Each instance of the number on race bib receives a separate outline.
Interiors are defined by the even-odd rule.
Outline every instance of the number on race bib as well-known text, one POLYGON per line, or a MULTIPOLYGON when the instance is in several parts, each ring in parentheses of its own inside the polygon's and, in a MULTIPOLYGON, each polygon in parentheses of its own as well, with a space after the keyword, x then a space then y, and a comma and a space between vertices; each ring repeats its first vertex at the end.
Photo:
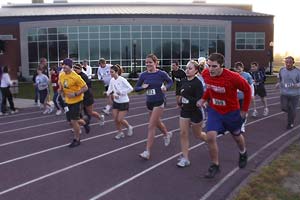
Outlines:
POLYGON ((147 91, 146 89, 146 94, 149 95, 155 95, 156 94, 155 89, 148 89, 147 91))
POLYGON ((226 101, 213 98, 212 101, 213 104, 215 105, 222 106, 226 106, 226 101))
POLYGON ((189 102, 189 100, 183 97, 182 96, 181 102, 184 104, 188 104, 189 102))

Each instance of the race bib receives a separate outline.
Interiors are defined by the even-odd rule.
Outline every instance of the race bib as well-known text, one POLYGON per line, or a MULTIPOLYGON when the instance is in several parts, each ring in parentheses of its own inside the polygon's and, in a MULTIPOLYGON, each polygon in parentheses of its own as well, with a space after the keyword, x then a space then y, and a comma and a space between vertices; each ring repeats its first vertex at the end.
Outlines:
POLYGON ((174 78, 174 80, 179 82, 182 81, 178 78, 174 78))
POLYGON ((287 88, 293 87, 295 85, 292 83, 287 83, 283 85, 287 88))
POLYGON ((55 87, 58 85, 56 83, 52 83, 52 86, 55 87))
POLYGON ((155 95, 156 94, 155 89, 150 89, 146 90, 146 95, 155 95))
POLYGON ((189 104, 189 100, 183 97, 182 96, 181 102, 184 104, 189 104))
POLYGON ((226 101, 213 98, 212 101, 213 104, 215 105, 222 106, 226 106, 226 101))

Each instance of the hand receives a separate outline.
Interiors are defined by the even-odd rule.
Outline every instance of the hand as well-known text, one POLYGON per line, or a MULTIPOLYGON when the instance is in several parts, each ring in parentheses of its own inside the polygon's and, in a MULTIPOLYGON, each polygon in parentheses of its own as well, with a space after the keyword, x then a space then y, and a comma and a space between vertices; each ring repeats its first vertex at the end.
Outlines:
POLYGON ((162 86, 161 87, 162 92, 166 92, 167 90, 167 89, 164 85, 162 86))
POLYGON ((143 88, 145 89, 149 87, 149 84, 147 84, 143 83, 142 85, 142 89, 143 88))
POLYGON ((199 107, 205 107, 206 109, 207 105, 207 102, 203 99, 199 99, 201 100, 197 101, 196 106, 199 107))
POLYGON ((68 93, 67 96, 69 98, 73 98, 77 95, 74 93, 68 93))
POLYGON ((240 114, 243 119, 245 119, 247 116, 247 112, 243 111, 240 111, 240 114))

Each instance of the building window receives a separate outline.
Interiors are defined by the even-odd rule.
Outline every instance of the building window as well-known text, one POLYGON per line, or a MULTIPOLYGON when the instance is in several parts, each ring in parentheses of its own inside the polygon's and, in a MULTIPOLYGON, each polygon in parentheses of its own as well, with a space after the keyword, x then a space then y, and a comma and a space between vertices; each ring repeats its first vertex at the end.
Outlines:
POLYGON ((265 33, 263 32, 236 32, 235 35, 235 49, 238 50, 264 50, 265 48, 265 33))

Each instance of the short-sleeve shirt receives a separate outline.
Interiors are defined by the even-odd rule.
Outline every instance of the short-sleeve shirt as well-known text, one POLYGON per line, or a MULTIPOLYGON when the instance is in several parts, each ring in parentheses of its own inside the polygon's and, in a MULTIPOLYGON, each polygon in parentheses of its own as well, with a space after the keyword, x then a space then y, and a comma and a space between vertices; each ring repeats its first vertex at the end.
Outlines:
POLYGON ((59 82, 62 86, 63 91, 65 95, 65 100, 67 104, 74 104, 79 102, 83 100, 83 93, 79 95, 72 98, 70 98, 65 94, 69 94, 77 92, 87 84, 84 81, 76 72, 72 71, 71 72, 70 74, 66 74, 65 72, 61 72, 59 76, 59 82))

